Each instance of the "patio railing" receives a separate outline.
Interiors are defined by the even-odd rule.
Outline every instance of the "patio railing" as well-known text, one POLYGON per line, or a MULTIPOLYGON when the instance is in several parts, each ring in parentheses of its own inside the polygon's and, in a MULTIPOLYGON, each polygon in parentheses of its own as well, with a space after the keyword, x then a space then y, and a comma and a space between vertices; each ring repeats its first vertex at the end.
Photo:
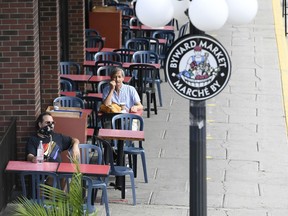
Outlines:
POLYGON ((12 119, 12 120, 7 130, 0 141, 0 159, 1 157, 0 164, 0 212, 5 208, 7 204, 11 199, 12 193, 15 186, 16 181, 15 180, 15 175, 13 175, 5 173, 5 168, 9 160, 15 160, 16 158, 16 119, 12 119))

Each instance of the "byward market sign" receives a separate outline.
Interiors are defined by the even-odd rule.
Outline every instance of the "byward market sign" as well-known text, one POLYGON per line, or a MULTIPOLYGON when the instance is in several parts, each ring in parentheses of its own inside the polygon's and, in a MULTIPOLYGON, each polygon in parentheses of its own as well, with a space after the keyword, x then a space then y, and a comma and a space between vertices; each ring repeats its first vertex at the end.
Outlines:
POLYGON ((203 34, 205 35, 187 35, 174 42, 170 49, 165 62, 165 71, 170 85, 177 93, 186 98, 191 100, 198 101, 205 100, 213 97, 222 91, 229 81, 231 73, 231 62, 228 54, 224 47, 215 39, 210 36, 203 34))

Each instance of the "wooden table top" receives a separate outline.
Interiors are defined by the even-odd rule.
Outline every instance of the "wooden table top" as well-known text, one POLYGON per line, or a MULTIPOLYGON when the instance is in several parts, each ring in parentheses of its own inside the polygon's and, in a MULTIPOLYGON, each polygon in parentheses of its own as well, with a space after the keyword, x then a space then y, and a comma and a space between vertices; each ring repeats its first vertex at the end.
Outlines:
POLYGON ((33 163, 29 161, 9 161, 7 165, 5 170, 8 171, 41 171, 52 172, 56 172, 56 171, 58 167, 58 162, 49 162, 37 163, 33 163))
POLYGON ((100 130, 99 128, 98 137, 99 137, 103 139, 115 139, 119 140, 144 141, 145 139, 144 135, 144 131, 123 130, 113 129, 107 129, 101 128, 100 130))
MULTIPOLYGON (((73 173, 76 171, 75 166, 75 164, 71 163, 46 162, 41 163, 33 163, 29 161, 9 161, 7 165, 5 170, 8 171, 13 171, 17 172, 21 171, 33 171, 37 172, 43 171, 47 172, 64 173, 73 173)), ((95 175, 107 176, 109 174, 110 170, 110 166, 108 165, 85 164, 84 164, 79 164, 80 170, 80 172, 84 174, 95 175)))
MULTIPOLYGON (((106 176, 109 174, 110 170, 110 166, 109 165, 105 165, 87 164, 79 164, 80 171, 82 174, 93 175, 97 175, 106 176)), ((73 173, 76 171, 76 167, 75 164, 71 163, 60 163, 58 169, 57 168, 57 173, 73 173)))
POLYGON ((61 74, 60 77, 61 78, 69 79, 73 81, 82 82, 88 82, 88 81, 91 77, 91 75, 79 74, 61 74))

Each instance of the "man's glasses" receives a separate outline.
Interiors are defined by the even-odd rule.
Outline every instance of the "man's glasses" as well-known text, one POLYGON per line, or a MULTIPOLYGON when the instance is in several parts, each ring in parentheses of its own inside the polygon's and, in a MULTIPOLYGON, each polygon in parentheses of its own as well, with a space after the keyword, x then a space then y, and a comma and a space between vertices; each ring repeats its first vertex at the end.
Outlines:
POLYGON ((53 121, 45 121, 45 124, 50 125, 55 124, 55 122, 53 121))

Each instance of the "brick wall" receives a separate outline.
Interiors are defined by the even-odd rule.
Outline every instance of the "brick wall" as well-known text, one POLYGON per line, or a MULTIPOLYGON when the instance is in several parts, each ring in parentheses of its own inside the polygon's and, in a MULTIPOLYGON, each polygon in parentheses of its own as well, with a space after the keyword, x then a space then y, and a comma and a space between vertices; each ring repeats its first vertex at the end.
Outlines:
POLYGON ((69 17, 68 27, 69 31, 69 52, 70 50, 69 57, 70 61, 74 61, 82 65, 84 58, 85 53, 83 47, 84 49, 85 43, 84 38, 85 34, 84 29, 85 31, 85 9, 84 11, 85 5, 85 1, 73 0, 69 0, 69 11, 68 9, 69 17))
MULTIPOLYGON (((12 117, 17 117, 17 155, 19 160, 25 159, 25 145, 28 137, 34 130, 34 126, 35 118, 52 103, 53 99, 59 95, 59 61, 60 57, 59 8, 59 1, 51 0, 14 0, 12 1, 0 1, 0 138, 6 129, 12 117)), ((84 2, 76 0, 68 0, 69 10, 70 40, 70 59, 74 59, 81 64, 84 58, 84 2)))
POLYGON ((27 136, 31 131, 35 117, 40 111, 40 90, 39 51, 38 22, 38 7, 37 0, 24 1, 20 0, 15 0, 13 1, 1 1, 0 6, 0 84, 0 113, 0 133, 3 134, 7 127, 12 116, 17 118, 17 144, 18 142, 17 150, 19 158, 23 158, 24 146, 27 136))
POLYGON ((47 107, 52 104, 54 98, 58 97, 59 89, 59 74, 58 63, 60 59, 60 49, 59 18, 59 5, 58 1, 52 0, 40 0, 39 3, 40 25, 40 35, 41 69, 41 93, 42 111, 46 110, 47 107))

